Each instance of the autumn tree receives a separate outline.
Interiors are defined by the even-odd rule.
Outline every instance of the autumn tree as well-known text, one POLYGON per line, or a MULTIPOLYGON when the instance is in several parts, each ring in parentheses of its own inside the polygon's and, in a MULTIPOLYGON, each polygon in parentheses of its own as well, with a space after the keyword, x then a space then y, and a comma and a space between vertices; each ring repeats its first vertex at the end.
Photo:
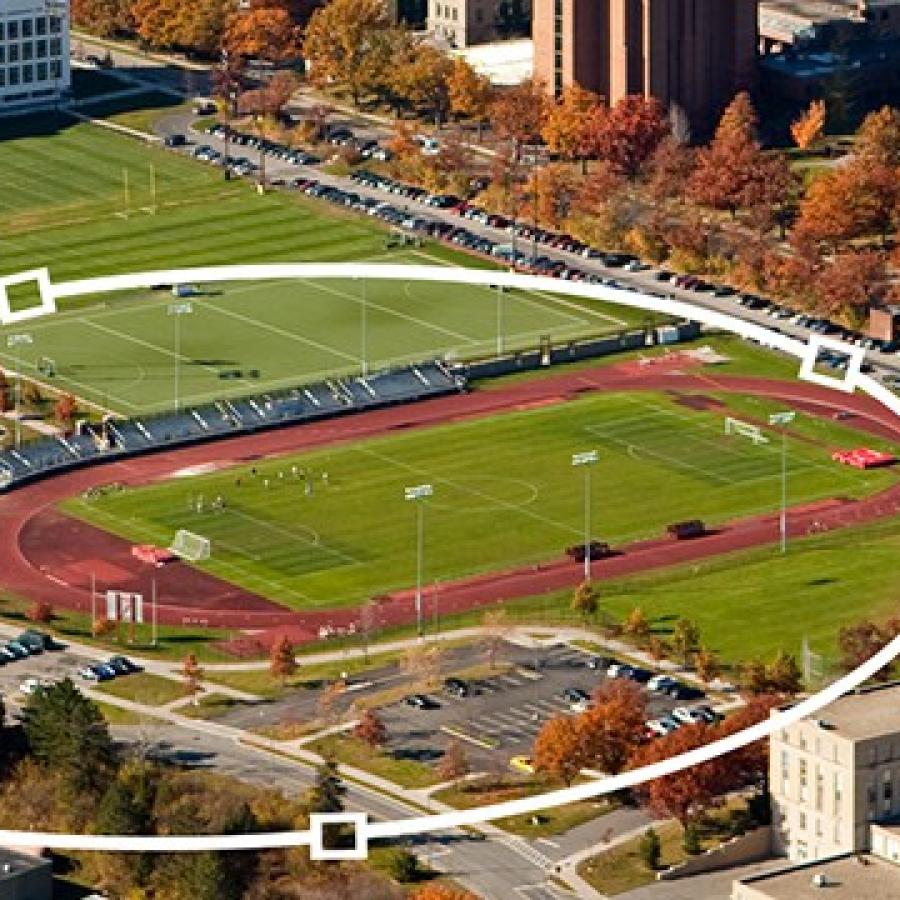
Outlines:
POLYGON ((688 185, 688 196, 695 202, 717 209, 728 210, 734 218, 739 209, 765 204, 775 206, 783 204, 790 186, 790 170, 782 154, 765 154, 756 138, 757 114, 747 93, 739 93, 724 112, 712 142, 697 153, 697 163, 688 185))
POLYGON ((855 147, 855 151, 858 157, 866 162, 891 167, 900 166, 900 110, 889 106, 884 106, 879 110, 868 114, 863 121, 857 133, 855 147))
MULTIPOLYGON (((841 628, 838 635, 838 646, 840 653, 840 666, 848 672, 858 667, 882 649, 894 638, 900 634, 900 620, 892 619, 882 625, 866 620, 841 628)), ((892 664, 877 672, 875 678, 879 680, 886 680, 892 677, 896 666, 892 664)))
POLYGON ((354 104, 359 102, 363 80, 367 76, 368 46, 373 33, 389 27, 387 5, 381 0, 331 0, 312 14, 306 30, 303 51, 310 64, 311 77, 319 85, 345 85, 350 91, 354 104))
POLYGON ((856 327, 863 321, 872 297, 886 276, 884 259, 881 254, 871 251, 850 251, 836 255, 831 263, 823 266, 815 276, 814 287, 817 300, 817 311, 825 315, 846 319, 856 327))
POLYGON ((270 674, 284 686, 290 677, 296 670, 296 661, 292 644, 288 635, 283 635, 273 643, 270 652, 270 674))
POLYGON ((504 90, 497 94, 490 106, 489 115, 496 136, 502 141, 509 141, 517 150, 524 144, 538 141, 543 127, 547 98, 545 87, 540 80, 528 79, 515 86, 504 90))
POLYGON ((801 691, 803 686, 803 676, 795 656, 781 649, 767 669, 768 690, 773 693, 793 695, 801 691))
POLYGON ((414 108, 425 108, 431 113, 438 128, 446 118, 450 108, 449 82, 453 69, 453 64, 447 55, 431 44, 413 43, 407 58, 395 60, 391 78, 396 94, 404 99, 414 108))
POLYGON ((641 642, 647 638, 650 632, 650 624, 644 612, 640 607, 635 607, 627 616, 623 624, 623 632, 641 642))
POLYGON ((667 136, 661 141, 644 165, 644 176, 647 188, 652 199, 658 203, 673 200, 683 202, 687 186, 694 167, 695 157, 693 149, 678 141, 673 136, 667 136))
POLYGON ((752 659, 743 664, 740 671, 740 681, 742 686, 745 691, 752 695, 758 695, 768 692, 768 675, 765 663, 759 659, 752 659))
POLYGON ((26 614, 28 619, 33 622, 43 624, 50 623, 54 617, 54 609, 51 603, 44 601, 35 600, 29 606, 26 614))
POLYGON ((54 418, 58 426, 68 433, 73 429, 77 409, 77 405, 74 398, 71 394, 65 393, 58 396, 54 408, 54 418))
POLYGON ((593 584, 588 581, 584 581, 577 587, 572 600, 572 609, 580 614, 585 621, 596 613, 598 607, 596 594, 593 584))
POLYGON ((443 754, 437 762, 435 768, 440 778, 444 781, 455 781, 467 775, 470 770, 469 763, 465 749, 460 741, 454 738, 448 744, 443 754))
POLYGON ((265 60, 274 63, 286 62, 298 58, 301 51, 301 32, 294 22, 288 10, 281 6, 253 6, 249 9, 237 9, 229 16, 223 37, 223 48, 230 56, 265 60))
POLYGON ((447 79, 447 88, 451 114, 475 120, 480 123, 486 118, 493 95, 493 89, 489 79, 479 73, 462 57, 454 57, 451 70, 447 79))
POLYGON ((382 719, 374 709, 366 709, 353 729, 353 736, 373 749, 381 748, 387 743, 388 737, 387 729, 382 719))
POLYGON ((663 107, 656 98, 630 94, 620 98, 613 107, 606 112, 599 110, 590 118, 589 133, 586 137, 586 149, 593 155, 608 162, 630 180, 636 178, 645 163, 653 154, 661 142, 670 132, 663 107))
POLYGON ((586 160, 591 148, 589 140, 596 118, 606 113, 600 96, 573 83, 565 89, 557 100, 548 101, 541 132, 544 141, 552 152, 565 160, 586 160))
POLYGON ((707 685, 717 678, 720 674, 722 669, 720 661, 714 651, 706 647, 701 646, 697 651, 694 662, 697 674, 703 683, 707 685))
POLYGON ((101 37, 113 37, 133 27, 131 12, 132 3, 128 0, 72 0, 71 7, 71 17, 73 24, 81 28, 88 28, 92 33, 101 37))
POLYGON ((406 649, 403 660, 403 668, 414 684, 421 690, 433 689, 439 680, 444 659, 444 650, 438 643, 430 644, 419 644, 406 649))
POLYGON ((188 653, 182 664, 181 672, 185 693, 191 697, 195 706, 198 702, 198 695, 202 688, 201 684, 204 674, 204 670, 200 665, 194 653, 188 653))
POLYGON ((486 612, 483 617, 482 636, 482 645, 490 667, 493 671, 496 665, 497 657, 508 636, 510 627, 505 610, 498 609, 486 612))
POLYGON ((797 147, 805 151, 816 145, 821 139, 823 135, 827 114, 825 103, 820 99, 812 101, 810 105, 790 126, 791 134, 797 147))
POLYGON ((683 617, 678 619, 675 625, 671 639, 672 647, 681 659, 684 666, 688 667, 701 646, 699 630, 695 622, 683 617))
POLYGON ((646 698, 644 692, 633 682, 622 679, 614 679, 603 682, 593 695, 591 707, 578 718, 585 764, 599 769, 607 774, 616 774, 621 771, 642 739, 646 717, 646 698))
POLYGON ((532 751, 532 759, 535 770, 552 778, 562 780, 568 787, 586 764, 585 746, 581 724, 581 718, 557 715, 547 721, 536 736, 532 751))

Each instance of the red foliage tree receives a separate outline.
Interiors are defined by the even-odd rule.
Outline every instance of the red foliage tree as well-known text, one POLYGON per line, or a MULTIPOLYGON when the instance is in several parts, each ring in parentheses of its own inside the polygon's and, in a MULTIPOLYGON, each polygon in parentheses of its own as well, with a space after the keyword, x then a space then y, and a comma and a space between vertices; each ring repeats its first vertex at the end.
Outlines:
POLYGON ((616 774, 622 770, 642 739, 646 714, 646 702, 644 694, 633 682, 621 680, 611 680, 603 683, 594 694, 591 708, 578 718, 585 763, 610 774, 616 774))
POLYGON ((658 100, 640 95, 625 95, 607 112, 600 110, 591 119, 587 145, 595 156, 612 164, 627 178, 632 179, 638 175, 643 165, 652 155, 669 132, 664 110, 658 100))

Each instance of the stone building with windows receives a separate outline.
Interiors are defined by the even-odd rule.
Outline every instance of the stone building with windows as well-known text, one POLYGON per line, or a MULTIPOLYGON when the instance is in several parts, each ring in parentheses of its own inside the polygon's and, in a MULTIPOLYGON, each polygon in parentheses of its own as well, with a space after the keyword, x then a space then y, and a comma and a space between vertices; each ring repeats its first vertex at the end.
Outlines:
POLYGON ((854 691, 827 708, 821 718, 805 720, 777 732, 770 741, 770 780, 773 850, 799 862, 871 850, 871 824, 900 819, 900 682, 854 691))
POLYGON ((53 106, 70 87, 69 40, 69 16, 67 0, 0 0, 0 116, 53 106))

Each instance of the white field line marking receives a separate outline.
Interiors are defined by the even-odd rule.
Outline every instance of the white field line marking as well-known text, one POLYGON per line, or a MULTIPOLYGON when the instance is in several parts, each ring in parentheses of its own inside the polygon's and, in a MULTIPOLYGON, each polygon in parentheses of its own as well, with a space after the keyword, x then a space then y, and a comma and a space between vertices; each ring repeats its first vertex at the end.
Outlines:
POLYGON ((385 463, 391 464, 422 477, 430 478, 490 503, 527 516, 566 533, 581 535, 581 530, 541 515, 531 510, 492 496, 476 489, 457 482, 452 479, 409 464, 385 454, 380 453, 367 447, 355 447, 354 451, 371 456, 385 463))

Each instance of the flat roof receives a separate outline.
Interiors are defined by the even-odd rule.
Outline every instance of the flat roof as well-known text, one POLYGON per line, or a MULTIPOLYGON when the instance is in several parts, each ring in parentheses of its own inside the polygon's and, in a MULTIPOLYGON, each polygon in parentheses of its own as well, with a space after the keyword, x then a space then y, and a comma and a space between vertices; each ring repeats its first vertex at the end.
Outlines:
POLYGON ((515 85, 531 77, 534 69, 534 57, 533 41, 529 39, 515 39, 471 46, 461 50, 450 51, 464 58, 475 70, 489 78, 494 85, 515 85))
MULTIPOLYGON (((816 715, 815 719, 826 724, 828 732, 853 740, 862 740, 900 733, 900 682, 891 682, 886 684, 845 695, 816 715)), ((896 896, 900 897, 900 890, 896 896)))
POLYGON ((801 865, 741 879, 739 883, 755 890, 770 900, 862 900, 896 900, 900 895, 900 867, 877 857, 848 855, 801 865), (817 886, 813 880, 818 874, 826 878, 826 886, 817 886))

